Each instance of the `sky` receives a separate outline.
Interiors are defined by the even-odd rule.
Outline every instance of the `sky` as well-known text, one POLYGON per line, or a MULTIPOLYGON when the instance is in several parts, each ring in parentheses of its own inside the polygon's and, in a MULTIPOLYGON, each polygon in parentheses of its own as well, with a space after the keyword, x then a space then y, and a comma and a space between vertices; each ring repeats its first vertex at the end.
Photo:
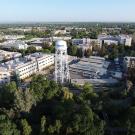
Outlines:
POLYGON ((19 22, 135 22, 135 0, 0 0, 0 23, 19 22))

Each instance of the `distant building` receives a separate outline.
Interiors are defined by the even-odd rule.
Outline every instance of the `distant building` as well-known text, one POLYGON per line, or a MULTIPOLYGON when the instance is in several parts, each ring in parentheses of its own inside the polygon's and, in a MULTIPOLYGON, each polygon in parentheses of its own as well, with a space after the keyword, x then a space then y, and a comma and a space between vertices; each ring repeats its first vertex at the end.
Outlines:
POLYGON ((18 28, 20 27, 16 28, 18 27, 14 28, 8 28, 8 30, 12 31, 16 31, 27 32, 31 32, 32 31, 32 27, 18 28))
POLYGON ((0 40, 3 40, 4 38, 4 36, 0 34, 0 40))
POLYGON ((11 52, 0 50, 0 61, 5 60, 12 59, 13 58, 14 59, 22 56, 21 53, 15 52, 11 52))
POLYGON ((61 34, 62 35, 66 34, 66 30, 65 29, 63 30, 58 30, 54 31, 54 35, 61 34))
POLYGON ((52 38, 33 38, 29 40, 25 40, 25 42, 31 45, 38 46, 43 46, 43 44, 48 44, 50 47, 52 44, 52 38))
POLYGON ((25 35, 6 35, 3 37, 7 40, 16 40, 25 38, 25 35))
POLYGON ((127 35, 122 35, 118 36, 120 37, 120 44, 124 44, 126 46, 131 46, 132 42, 132 37, 131 37, 127 35))
POLYGON ((84 38, 80 39, 72 39, 72 44, 75 45, 81 46, 82 45, 90 44, 90 38, 84 38))
POLYGON ((118 45, 118 41, 112 40, 104 40, 104 44, 110 45, 115 44, 113 45, 118 45))
POLYGON ((97 39, 83 38, 79 39, 72 39, 72 45, 76 45, 80 46, 84 45, 87 46, 92 45, 90 46, 96 45, 101 46, 101 41, 97 39))
POLYGON ((10 81, 10 74, 7 69, 0 67, 0 84, 3 84, 11 82, 10 81))
POLYGON ((72 39, 72 37, 68 36, 64 36, 58 37, 54 36, 53 35, 52 40, 55 42, 59 40, 63 40, 68 41, 72 39))
POLYGON ((126 67, 129 68, 130 67, 131 68, 135 68, 135 57, 131 57, 128 56, 124 57, 124 62, 126 67))
POLYGON ((127 46, 131 46, 132 41, 132 37, 131 37, 128 35, 121 35, 115 36, 107 35, 103 34, 105 35, 99 35, 98 38, 101 42, 102 40, 102 43, 107 43, 108 45, 113 44, 117 45, 120 44, 127 46))
POLYGON ((0 45, 2 46, 0 47, 10 49, 11 48, 15 48, 19 50, 25 49, 24 50, 28 48, 28 46, 24 41, 18 40, 8 40, 10 41, 6 41, 0 45))

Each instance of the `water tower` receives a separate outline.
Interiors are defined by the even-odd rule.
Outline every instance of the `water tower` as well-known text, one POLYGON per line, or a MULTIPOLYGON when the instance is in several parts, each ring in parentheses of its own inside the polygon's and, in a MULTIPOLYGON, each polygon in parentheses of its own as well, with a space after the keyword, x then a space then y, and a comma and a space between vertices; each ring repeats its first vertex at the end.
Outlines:
POLYGON ((69 73, 68 62, 67 47, 67 43, 65 41, 61 40, 60 40, 56 42, 55 47, 55 80, 58 84, 59 83, 63 84, 69 81, 69 73))

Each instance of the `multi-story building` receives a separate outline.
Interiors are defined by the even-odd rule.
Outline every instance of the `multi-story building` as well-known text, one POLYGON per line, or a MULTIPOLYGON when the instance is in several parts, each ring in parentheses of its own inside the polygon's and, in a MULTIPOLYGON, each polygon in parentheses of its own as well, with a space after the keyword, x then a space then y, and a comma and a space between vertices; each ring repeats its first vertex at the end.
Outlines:
POLYGON ((104 35, 100 35, 99 34, 98 39, 102 41, 102 43, 107 43, 108 45, 113 44, 117 44, 115 45, 121 44, 127 46, 131 46, 132 41, 132 37, 131 37, 128 35, 123 35, 113 36, 102 34, 104 35))
POLYGON ((63 40, 68 41, 72 39, 72 37, 68 36, 64 36, 58 37, 54 36, 53 35, 52 40, 55 42, 59 40, 63 40))
POLYGON ((128 56, 124 57, 124 61, 126 68, 130 68, 128 67, 132 68, 135 68, 135 57, 131 57, 128 56))
POLYGON ((0 40, 3 40, 4 38, 4 36, 0 34, 0 40))
POLYGON ((75 45, 81 46, 82 45, 90 44, 90 38, 84 38, 80 39, 72 39, 72 44, 75 45))
POLYGON ((25 36, 23 35, 6 35, 3 37, 7 40, 16 40, 25 38, 25 36))
POLYGON ((0 61, 5 60, 11 59, 14 58, 12 59, 17 58, 22 56, 21 53, 15 52, 10 52, 2 50, 0 50, 0 61))
POLYGON ((114 40, 104 40, 104 44, 111 45, 113 44, 118 45, 118 41, 114 40))
POLYGON ((54 35, 61 34, 62 35, 66 34, 66 30, 65 29, 63 30, 56 30, 54 31, 54 35))
POLYGON ((120 44, 124 44, 126 46, 131 46, 132 42, 132 37, 131 37, 127 35, 121 35, 119 36, 120 40, 119 39, 120 44))
POLYGON ((18 40, 11 40, 7 41, 1 44, 1 47, 4 48, 10 49, 11 48, 15 48, 19 50, 26 49, 28 48, 28 46, 24 41, 18 40))
POLYGON ((91 45, 92 46, 96 45, 101 46, 101 41, 97 39, 83 38, 81 39, 72 39, 72 44, 75 45, 82 46, 83 45, 87 46, 91 45))
POLYGON ((23 57, 25 58, 17 58, 14 60, 9 61, 1 64, 0 67, 6 70, 10 75, 10 77, 14 74, 16 74, 20 80, 22 80, 28 77, 29 77, 35 73, 44 69, 54 64, 54 56, 55 55, 51 54, 35 53, 30 55, 23 57))
POLYGON ((0 67, 0 84, 3 84, 11 82, 10 81, 10 74, 7 69, 0 67))
POLYGON ((105 60, 104 58, 100 57, 91 56, 90 58, 85 58, 81 59, 81 61, 75 64, 70 65, 70 72, 72 75, 72 72, 79 75, 83 76, 84 77, 91 78, 95 79, 93 78, 99 78, 97 77, 102 76, 106 74, 107 74, 107 69, 110 63, 106 61, 105 60))

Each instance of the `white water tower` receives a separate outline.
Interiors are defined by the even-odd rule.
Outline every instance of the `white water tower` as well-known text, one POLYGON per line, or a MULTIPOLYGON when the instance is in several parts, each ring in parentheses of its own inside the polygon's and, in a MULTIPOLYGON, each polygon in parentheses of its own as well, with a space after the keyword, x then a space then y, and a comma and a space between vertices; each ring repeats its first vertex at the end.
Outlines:
POLYGON ((68 60, 67 47, 67 43, 65 41, 61 40, 60 40, 56 42, 55 47, 55 80, 58 84, 59 83, 63 84, 68 82, 69 80, 69 73, 68 60))

